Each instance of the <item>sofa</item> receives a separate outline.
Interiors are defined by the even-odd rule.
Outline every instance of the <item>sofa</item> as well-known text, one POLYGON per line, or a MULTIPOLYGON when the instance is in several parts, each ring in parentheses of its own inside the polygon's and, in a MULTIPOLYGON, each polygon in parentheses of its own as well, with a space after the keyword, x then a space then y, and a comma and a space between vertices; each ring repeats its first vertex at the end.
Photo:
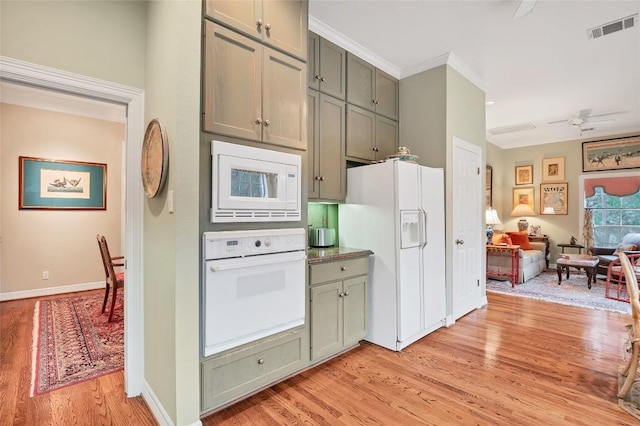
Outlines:
MULTIPOLYGON (((519 266, 517 283, 523 283, 546 270, 546 263, 545 254, 546 246, 544 242, 536 242, 528 241, 528 237, 526 232, 506 232, 508 233, 495 232, 493 238, 493 244, 507 244, 520 245, 519 254, 519 266)), ((511 280, 510 276, 500 275, 511 272, 511 255, 507 252, 498 253, 490 252, 487 255, 487 277, 492 279, 501 280, 511 280)))
POLYGON ((599 258, 599 263, 598 265, 597 274, 607 275, 607 270, 609 265, 613 260, 618 259, 617 252, 622 251, 628 254, 640 253, 640 233, 629 233, 624 236, 622 241, 616 248, 609 248, 593 247, 593 255, 599 258))

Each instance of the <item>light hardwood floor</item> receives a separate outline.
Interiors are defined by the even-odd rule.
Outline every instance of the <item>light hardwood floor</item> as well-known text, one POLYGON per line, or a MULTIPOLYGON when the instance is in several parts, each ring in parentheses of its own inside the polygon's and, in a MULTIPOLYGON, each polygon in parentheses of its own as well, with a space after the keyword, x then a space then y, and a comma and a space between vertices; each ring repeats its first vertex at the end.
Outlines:
MULTIPOLYGON (((616 405, 616 368, 621 365, 628 315, 573 307, 489 293, 489 305, 458 320, 452 328, 438 330, 398 354, 365 342, 358 348, 203 419, 203 425, 268 425, 291 424, 324 425, 408 425, 421 424, 444 425, 630 425, 639 423, 616 405)), ((122 390, 123 373, 117 373, 34 398, 28 398, 32 311, 33 302, 15 301, 0 303, 0 320, 2 371, 0 376, 1 424, 60 424, 154 424, 144 402, 137 398, 127 399, 122 390)))

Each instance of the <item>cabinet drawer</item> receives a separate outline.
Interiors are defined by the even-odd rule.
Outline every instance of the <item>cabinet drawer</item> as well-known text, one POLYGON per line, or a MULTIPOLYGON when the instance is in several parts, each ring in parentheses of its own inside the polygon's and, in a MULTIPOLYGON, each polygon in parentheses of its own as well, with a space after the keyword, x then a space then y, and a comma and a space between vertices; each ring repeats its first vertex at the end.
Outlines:
POLYGON ((234 351, 227 352, 222 356, 202 361, 201 366, 201 382, 202 392, 201 411, 204 413, 261 388, 307 366, 309 358, 308 342, 305 336, 305 329, 293 332, 234 351))
POLYGON ((329 281, 342 280, 354 276, 368 274, 369 270, 369 258, 367 257, 353 259, 332 261, 326 263, 310 265, 310 284, 315 284, 329 281))

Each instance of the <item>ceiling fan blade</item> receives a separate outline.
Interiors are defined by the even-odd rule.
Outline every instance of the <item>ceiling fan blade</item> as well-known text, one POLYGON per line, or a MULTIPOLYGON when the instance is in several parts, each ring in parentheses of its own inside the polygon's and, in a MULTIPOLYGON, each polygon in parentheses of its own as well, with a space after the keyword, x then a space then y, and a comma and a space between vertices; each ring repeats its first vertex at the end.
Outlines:
POLYGON ((585 119, 585 123, 606 123, 615 122, 615 120, 613 119, 595 120, 589 119, 585 119))
POLYGON ((537 2, 537 0, 522 0, 520 3, 513 16, 513 20, 514 19, 520 18, 528 14, 532 11, 535 6, 537 2))
POLYGON ((562 123, 566 123, 570 120, 564 119, 561 120, 551 121, 546 124, 555 124, 562 123))
POLYGON ((601 117, 614 115, 628 113, 628 111, 613 111, 615 112, 602 113, 589 115, 589 118, 597 117, 601 117))

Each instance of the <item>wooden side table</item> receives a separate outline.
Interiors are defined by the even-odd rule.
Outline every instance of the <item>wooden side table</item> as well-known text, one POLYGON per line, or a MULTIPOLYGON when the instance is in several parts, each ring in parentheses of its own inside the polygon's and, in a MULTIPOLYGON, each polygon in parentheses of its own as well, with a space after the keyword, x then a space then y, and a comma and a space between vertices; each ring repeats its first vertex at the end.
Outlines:
POLYGON ((520 258, 519 253, 520 245, 486 245, 486 264, 487 278, 489 274, 488 265, 489 253, 508 253, 511 258, 511 272, 501 273, 492 273, 492 275, 507 276, 511 278, 512 287, 514 287, 515 283, 519 283, 519 262, 520 258))
POLYGON ((532 242, 544 242, 545 244, 545 256, 546 266, 547 270, 549 268, 550 258, 550 241, 548 236, 546 235, 529 235, 529 240, 532 242))
POLYGON ((578 254, 582 254, 582 249, 586 248, 585 247, 585 246, 578 244, 557 244, 557 246, 562 248, 562 254, 566 253, 565 252, 565 248, 569 248, 578 249, 578 254))

